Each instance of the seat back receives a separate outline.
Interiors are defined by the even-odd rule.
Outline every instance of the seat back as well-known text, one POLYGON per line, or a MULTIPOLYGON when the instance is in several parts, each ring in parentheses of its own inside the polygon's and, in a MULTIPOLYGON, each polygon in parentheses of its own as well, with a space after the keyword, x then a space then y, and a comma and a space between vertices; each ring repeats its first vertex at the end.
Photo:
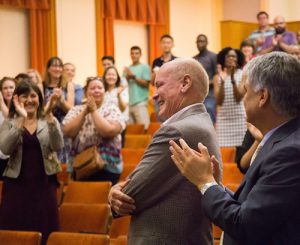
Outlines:
POLYGON ((126 127, 126 134, 144 134, 145 132, 144 125, 142 124, 127 124, 126 127))
POLYGON ((161 127, 161 124, 158 122, 151 122, 149 125, 148 130, 147 128, 147 133, 153 136, 157 130, 161 127))
POLYGON ((125 137, 125 143, 124 148, 146 148, 151 141, 152 138, 151 135, 147 134, 126 134, 125 137))
POLYGON ((132 216, 123 216, 125 217, 116 218, 118 219, 113 219, 112 222, 111 228, 109 234, 111 238, 116 238, 120 236, 127 236, 129 228, 131 217, 132 216))
POLYGON ((107 234, 109 230, 111 223, 112 218, 110 206, 107 204, 78 204, 64 203, 60 206, 59 213, 60 219, 61 231, 67 232, 90 233, 103 234, 107 234))
POLYGON ((223 180, 222 180, 224 185, 231 184, 239 184, 242 180, 244 176, 237 167, 236 163, 226 163, 224 164, 223 165, 223 180))
POLYGON ((145 151, 145 149, 143 148, 138 149, 130 148, 122 148, 121 151, 121 153, 124 165, 132 164, 136 164, 136 165, 140 162, 145 151))
POLYGON ((85 234, 61 232, 52 232, 49 237, 46 245, 67 245, 65 244, 72 245, 109 245, 109 236, 107 235, 93 234, 85 234))
POLYGON ((128 164, 123 166, 123 170, 120 177, 120 181, 122 181, 126 180, 126 179, 130 174, 135 169, 137 165, 135 164, 128 164))
POLYGON ((111 182, 89 182, 74 181, 70 182, 64 195, 63 202, 64 203, 76 203, 93 204, 108 203, 108 194, 112 185, 111 182))
POLYGON ((221 147, 220 149, 222 158, 222 162, 225 163, 231 162, 235 162, 236 152, 236 148, 234 147, 221 147))
POLYGON ((39 245, 41 244, 41 240, 42 234, 39 232, 16 231, 1 230, 0 231, 0 244, 6 245, 39 245))

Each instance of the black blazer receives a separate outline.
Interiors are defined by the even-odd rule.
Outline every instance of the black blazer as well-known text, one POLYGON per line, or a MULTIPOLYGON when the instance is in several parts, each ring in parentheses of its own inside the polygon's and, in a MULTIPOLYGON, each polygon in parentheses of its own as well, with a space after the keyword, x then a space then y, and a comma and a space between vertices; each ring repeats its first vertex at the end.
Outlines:
POLYGON ((293 245, 300 244, 300 139, 300 119, 296 118, 287 123, 275 131, 267 141, 260 151, 235 194, 232 196, 219 186, 214 186, 208 189, 204 195, 202 202, 205 212, 214 223, 222 228, 225 232, 224 241, 223 245, 293 245))

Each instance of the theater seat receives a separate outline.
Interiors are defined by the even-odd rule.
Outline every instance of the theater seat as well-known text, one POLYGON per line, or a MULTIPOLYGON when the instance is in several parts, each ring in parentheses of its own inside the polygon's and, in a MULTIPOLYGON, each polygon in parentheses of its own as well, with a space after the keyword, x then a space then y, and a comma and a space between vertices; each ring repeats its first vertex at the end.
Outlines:
POLYGON ((236 148, 234 147, 221 147, 220 149, 222 158, 222 162, 225 163, 232 162, 230 163, 235 162, 236 150, 236 148))
POLYGON ((74 203, 95 204, 108 203, 108 194, 112 185, 111 182, 87 182, 75 181, 71 181, 68 186, 63 199, 63 203, 74 203))
POLYGON ((90 233, 103 234, 107 234, 109 230, 111 223, 112 218, 110 206, 107 204, 79 204, 63 203, 59 209, 59 215, 60 219, 61 231, 67 232, 90 233))
POLYGON ((125 143, 124 148, 146 148, 151 141, 152 136, 148 134, 126 134, 125 137, 125 143))
POLYGON ((49 237, 46 245, 109 245, 109 237, 108 235, 90 234, 68 233, 64 232, 52 232, 49 237))
POLYGON ((124 133, 129 134, 144 134, 145 132, 144 125, 142 124, 127 124, 126 127, 126 132, 124 133))
POLYGON ((41 244, 41 240, 42 234, 38 232, 16 231, 0 230, 0 244, 7 245, 39 245, 41 244))

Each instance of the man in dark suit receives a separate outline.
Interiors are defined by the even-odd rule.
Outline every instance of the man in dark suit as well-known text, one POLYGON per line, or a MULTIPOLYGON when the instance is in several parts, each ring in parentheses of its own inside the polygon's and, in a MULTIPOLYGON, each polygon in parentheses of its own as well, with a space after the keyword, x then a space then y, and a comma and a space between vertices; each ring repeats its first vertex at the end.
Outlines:
POLYGON ((138 166, 129 177, 130 181, 125 186, 117 185, 112 188, 109 196, 109 200, 113 210, 119 215, 125 215, 129 213, 132 215, 128 239, 128 245, 180 245, 184 244, 193 245, 213 245, 210 223, 199 206, 201 202, 201 193, 187 179, 182 176, 172 161, 169 151, 169 143, 171 139, 178 141, 182 137, 186 138, 192 148, 196 149, 198 140, 206 143, 210 153, 220 156, 214 128, 209 116, 203 104, 204 99, 208 91, 208 77, 202 66, 192 58, 180 58, 163 65, 158 72, 155 79, 156 92, 154 96, 160 107, 159 116, 166 120, 154 136, 138 166))
MULTIPOLYGON (((199 144, 200 153, 193 152, 184 141, 180 140, 181 148, 174 141, 170 142, 171 146, 172 158, 182 173, 199 188, 203 195, 202 202, 205 213, 213 222, 225 231, 223 245, 289 245, 300 244, 300 208, 300 108, 300 63, 293 56, 280 52, 274 52, 251 60, 246 70, 247 80, 245 84, 246 93, 244 98, 244 102, 248 121, 258 128, 264 136, 253 158, 247 174, 235 194, 231 194, 219 183, 213 177, 210 157, 205 146, 199 144)), ((212 157, 212 162, 217 163, 212 157)))

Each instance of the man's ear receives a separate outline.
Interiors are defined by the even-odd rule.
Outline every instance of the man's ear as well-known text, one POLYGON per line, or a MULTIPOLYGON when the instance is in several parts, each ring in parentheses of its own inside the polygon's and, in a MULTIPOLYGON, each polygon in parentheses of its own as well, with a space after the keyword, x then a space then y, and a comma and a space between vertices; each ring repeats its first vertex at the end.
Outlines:
POLYGON ((267 89, 265 88, 261 90, 260 93, 261 93, 260 96, 259 107, 261 108, 269 103, 270 97, 270 95, 267 89))
POLYGON ((191 88, 192 84, 192 80, 190 75, 189 74, 185 74, 183 77, 183 78, 181 82, 181 92, 184 93, 185 93, 191 88))

